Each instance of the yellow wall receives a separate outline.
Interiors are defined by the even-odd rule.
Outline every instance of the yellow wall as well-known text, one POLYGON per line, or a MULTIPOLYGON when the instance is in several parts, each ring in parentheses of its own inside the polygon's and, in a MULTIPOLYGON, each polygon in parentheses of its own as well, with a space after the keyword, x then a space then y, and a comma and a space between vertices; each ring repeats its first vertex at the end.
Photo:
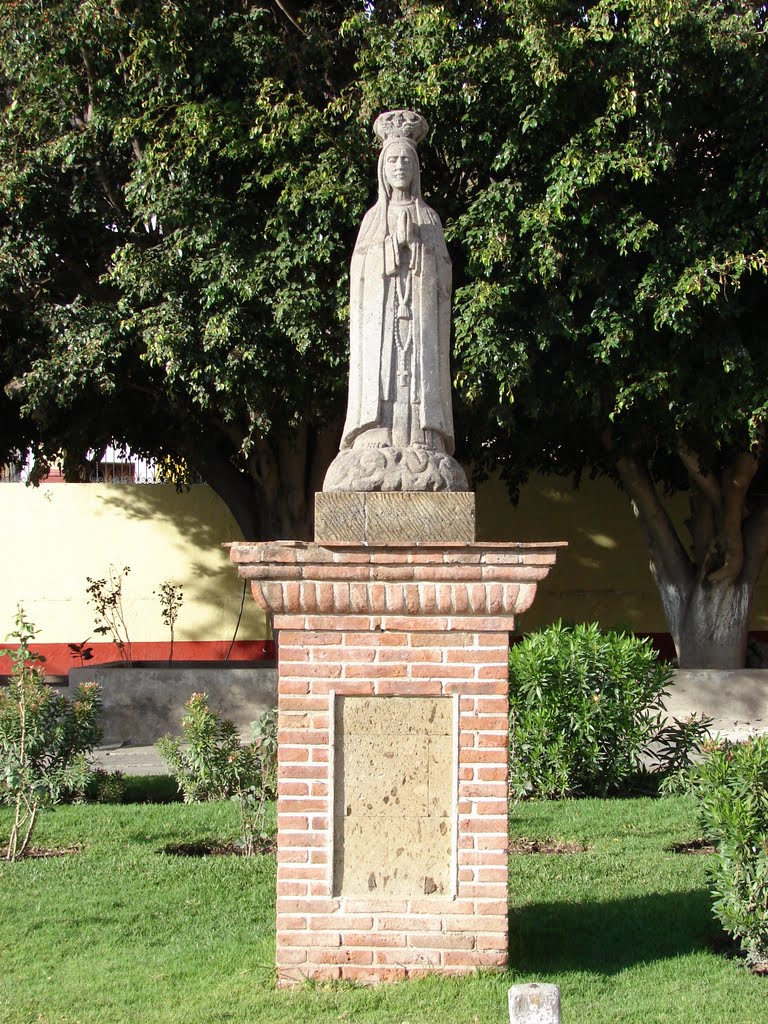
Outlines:
MULTIPOLYGON (((38 643, 59 643, 109 639, 94 634, 94 616, 86 594, 86 577, 101 578, 107 574, 110 564, 119 569, 126 565, 132 569, 122 588, 130 638, 134 641, 168 641, 168 630, 162 621, 159 600, 152 594, 164 580, 183 585, 184 600, 176 625, 176 640, 229 640, 233 636, 244 588, 221 543, 244 539, 227 508, 207 486, 194 485, 189 492, 178 494, 170 485, 51 484, 34 488, 17 483, 0 485, 0 513, 3 525, 3 565, 0 589, 0 638, 10 632, 18 602, 39 630, 38 643)), ((259 640, 270 635, 263 615, 248 592, 237 640, 259 640)))
MULTIPOLYGON (((18 601, 41 632, 38 643, 60 643, 102 639, 94 634, 94 615, 86 597, 86 577, 103 577, 111 565, 132 567, 123 589, 130 636, 133 641, 166 641, 168 636, 154 592, 165 579, 184 586, 184 602, 177 624, 176 640, 229 640, 233 635, 243 589, 222 543, 243 538, 226 506, 207 486, 197 485, 180 495, 169 485, 56 484, 32 488, 19 484, 0 484, 0 513, 3 525, 4 556, 0 594, 0 638, 10 631, 18 601)), ((649 569, 644 537, 625 495, 607 480, 584 481, 579 491, 558 477, 534 477, 523 491, 519 506, 512 506, 499 482, 484 483, 477 495, 478 540, 568 541, 530 610, 518 623, 525 631, 561 618, 573 621, 599 620, 604 626, 621 625, 642 632, 668 631, 649 569)), ((261 640, 270 636, 265 618, 248 592, 238 640, 261 640)), ((758 591, 751 628, 768 630, 768 588, 763 584, 758 591)), ((683 496, 674 502, 675 515, 682 521, 687 505, 683 496)))
MULTIPOLYGON (((557 566, 539 589, 535 602, 518 623, 521 630, 531 630, 561 618, 572 621, 598 621, 604 626, 624 626, 638 632, 669 632, 649 565, 649 557, 642 528, 635 518, 628 497, 607 479, 585 480, 577 490, 568 480, 552 476, 533 476, 523 490, 517 507, 510 504, 503 485, 494 480, 480 486, 477 496, 477 535, 479 540, 568 541, 568 548, 558 554, 557 566)), ((768 589, 765 572, 757 592, 751 625, 754 630, 768 630, 768 589)), ((668 506, 679 529, 687 514, 686 495, 677 495, 668 506)), ((680 534, 687 543, 685 531, 680 534)))

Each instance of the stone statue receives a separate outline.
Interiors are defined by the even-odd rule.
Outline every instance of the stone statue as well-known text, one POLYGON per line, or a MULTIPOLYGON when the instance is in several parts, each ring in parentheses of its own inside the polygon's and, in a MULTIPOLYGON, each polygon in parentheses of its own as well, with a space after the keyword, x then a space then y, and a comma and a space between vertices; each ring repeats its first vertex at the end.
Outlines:
POLYGON ((466 475, 452 456, 454 445, 449 366, 450 332, 451 266, 439 217, 422 199, 417 143, 425 137, 429 126, 421 116, 408 110, 379 114, 373 129, 383 142, 378 164, 378 200, 363 219, 351 261, 350 362, 347 415, 340 450, 325 479, 323 491, 467 491, 466 475))

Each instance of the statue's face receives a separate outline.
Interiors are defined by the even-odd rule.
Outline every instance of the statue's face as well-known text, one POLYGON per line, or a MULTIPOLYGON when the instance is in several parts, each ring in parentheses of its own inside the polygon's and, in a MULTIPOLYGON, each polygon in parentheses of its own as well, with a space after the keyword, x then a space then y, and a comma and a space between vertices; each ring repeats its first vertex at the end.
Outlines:
POLYGON ((391 187, 406 191, 410 190, 415 175, 415 160, 412 150, 405 144, 401 143, 392 145, 386 154, 384 168, 385 177, 391 187))

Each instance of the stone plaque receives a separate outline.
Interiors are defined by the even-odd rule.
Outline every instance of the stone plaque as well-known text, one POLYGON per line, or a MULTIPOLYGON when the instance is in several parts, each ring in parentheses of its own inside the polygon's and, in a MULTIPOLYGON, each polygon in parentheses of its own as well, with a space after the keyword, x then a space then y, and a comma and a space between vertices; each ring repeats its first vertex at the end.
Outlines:
POLYGON ((454 842, 453 811, 454 747, 453 702, 451 697, 337 697, 335 704, 334 793, 334 895, 397 897, 449 896, 452 890, 451 875, 454 842))

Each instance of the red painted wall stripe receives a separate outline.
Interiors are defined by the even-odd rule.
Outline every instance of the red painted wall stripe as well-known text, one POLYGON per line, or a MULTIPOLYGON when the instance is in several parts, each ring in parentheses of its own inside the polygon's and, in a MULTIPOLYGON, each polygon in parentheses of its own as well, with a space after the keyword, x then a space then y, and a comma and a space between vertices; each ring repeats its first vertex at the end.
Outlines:
MULTIPOLYGON (((218 662, 271 661, 275 659, 275 646, 273 641, 235 641, 227 659, 230 641, 226 640, 205 641, 176 641, 173 648, 173 661, 214 661, 218 662)), ((45 657, 44 669, 48 675, 66 676, 70 669, 81 666, 81 660, 69 647, 67 643, 32 643, 32 649, 45 657)), ((133 642, 131 646, 131 661, 168 661, 169 651, 169 641, 133 642)), ((84 646, 91 650, 92 657, 82 663, 86 666, 121 660, 121 654, 116 645, 110 642, 88 642, 84 646)), ((4 656, 0 661, 0 675, 8 675, 11 669, 10 659, 4 656)), ((16 644, 4 644, 4 648, 15 650, 16 644)))

